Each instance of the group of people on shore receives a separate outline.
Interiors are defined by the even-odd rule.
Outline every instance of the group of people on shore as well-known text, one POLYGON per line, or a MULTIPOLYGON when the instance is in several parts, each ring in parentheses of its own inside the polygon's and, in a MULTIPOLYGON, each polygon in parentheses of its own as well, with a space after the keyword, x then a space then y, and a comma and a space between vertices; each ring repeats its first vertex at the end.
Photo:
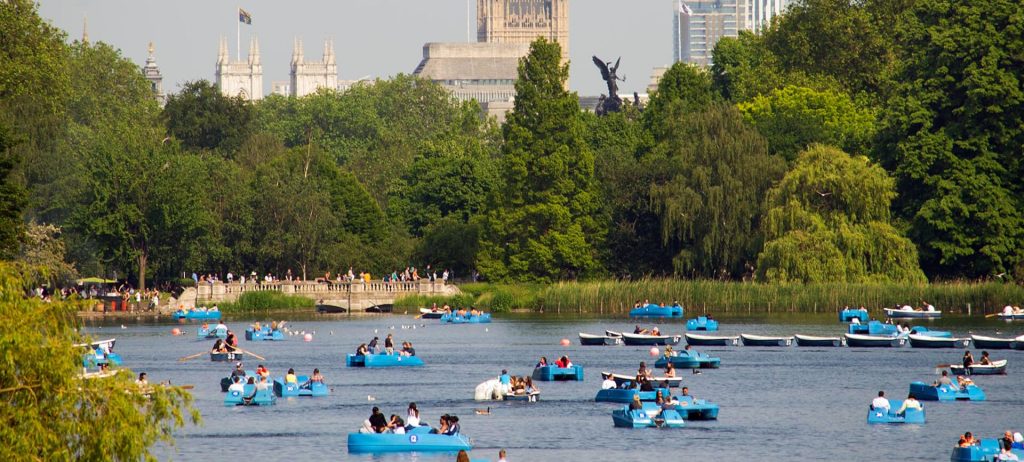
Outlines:
MULTIPOLYGON (((369 343, 363 343, 358 346, 355 354, 358 356, 363 356, 377 354, 383 354, 392 355, 396 354, 394 343, 393 335, 389 333, 384 340, 382 349, 378 336, 374 336, 369 343)), ((403 341, 401 349, 396 352, 401 356, 415 356, 417 352, 410 341, 403 341)))
MULTIPOLYGON (((382 433, 403 434, 418 427, 430 425, 421 422, 420 412, 415 402, 411 402, 407 407, 407 417, 403 420, 399 415, 393 414, 388 418, 382 413, 378 407, 374 406, 368 419, 364 420, 359 432, 365 434, 382 433)), ((445 414, 440 417, 439 428, 431 428, 430 433, 445 435, 458 435, 461 429, 458 416, 445 414)))

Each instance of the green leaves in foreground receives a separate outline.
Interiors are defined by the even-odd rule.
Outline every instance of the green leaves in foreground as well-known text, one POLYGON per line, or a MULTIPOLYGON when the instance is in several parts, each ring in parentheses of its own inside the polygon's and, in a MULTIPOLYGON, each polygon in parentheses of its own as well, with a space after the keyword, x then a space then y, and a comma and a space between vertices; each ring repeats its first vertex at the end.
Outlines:
POLYGON ((919 267, 915 247, 889 223, 889 206, 895 195, 893 182, 879 166, 871 163, 864 157, 852 157, 836 148, 816 145, 801 153, 791 171, 768 193, 766 214, 763 225, 767 241, 758 259, 758 278, 771 282, 924 282, 925 278, 919 267))
POLYGON ((133 372, 126 369, 110 378, 80 379, 82 349, 72 345, 85 340, 77 334, 76 307, 62 303, 46 304, 35 298, 25 298, 21 270, 10 263, 0 262, 0 352, 0 419, 0 457, 4 460, 80 460, 91 461, 106 460, 123 461, 154 460, 149 448, 158 441, 173 443, 172 431, 184 425, 187 419, 194 423, 199 423, 199 412, 191 407, 192 397, 188 392, 176 387, 154 386, 145 395, 134 382, 133 372))

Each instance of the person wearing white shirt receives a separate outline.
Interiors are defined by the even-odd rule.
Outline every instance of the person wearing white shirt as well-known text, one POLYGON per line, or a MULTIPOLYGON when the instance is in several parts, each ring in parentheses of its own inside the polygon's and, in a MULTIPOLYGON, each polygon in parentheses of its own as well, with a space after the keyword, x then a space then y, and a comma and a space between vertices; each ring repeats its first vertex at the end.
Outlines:
POLYGON ((879 391, 878 396, 872 401, 871 405, 872 409, 877 410, 884 410, 888 412, 890 408, 890 404, 887 398, 886 399, 884 391, 879 391))
POLYGON ((239 377, 235 377, 234 381, 228 388, 228 392, 236 391, 240 393, 244 393, 244 385, 239 377))
POLYGON ((923 406, 911 394, 907 398, 903 403, 901 407, 897 410, 897 415, 903 415, 907 409, 923 410, 923 406))
POLYGON ((214 330, 227 330, 227 326, 221 321, 220 320, 216 326, 215 326, 214 330))
POLYGON ((606 375, 603 382, 602 383, 601 388, 604 389, 612 389, 616 388, 616 384, 615 382, 610 375, 606 375))
POLYGON ((506 451, 505 449, 501 449, 500 451, 499 449, 499 457, 498 462, 507 462, 507 456, 506 451))

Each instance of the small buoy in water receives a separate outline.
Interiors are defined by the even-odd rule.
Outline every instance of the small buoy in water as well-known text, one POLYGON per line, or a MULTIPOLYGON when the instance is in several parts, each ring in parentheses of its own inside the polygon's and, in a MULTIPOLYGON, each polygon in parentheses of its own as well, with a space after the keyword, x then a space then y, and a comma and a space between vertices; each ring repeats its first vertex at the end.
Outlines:
POLYGON ((171 330, 171 334, 174 336, 178 336, 182 333, 180 329, 176 327, 171 330))
POLYGON ((377 399, 374 396, 370 395, 368 395, 367 398, 368 401, 374 401, 377 399))
POLYGON ((659 352, 659 349, 656 347, 652 347, 649 352, 650 354, 650 356, 654 357, 658 356, 659 352))
POLYGON ((330 331, 330 335, 333 335, 334 334, 333 331, 330 331))
POLYGON ((121 329, 127 329, 127 327, 123 324, 121 324, 121 329))
POLYGON ((489 328, 485 328, 485 332, 489 332, 489 328))
POLYGON ((311 342, 313 339, 313 335, 308 333, 304 335, 304 340, 307 342, 311 342))
POLYGON ((562 346, 566 347, 570 345, 570 341, 566 338, 562 338, 560 342, 561 346, 562 346))

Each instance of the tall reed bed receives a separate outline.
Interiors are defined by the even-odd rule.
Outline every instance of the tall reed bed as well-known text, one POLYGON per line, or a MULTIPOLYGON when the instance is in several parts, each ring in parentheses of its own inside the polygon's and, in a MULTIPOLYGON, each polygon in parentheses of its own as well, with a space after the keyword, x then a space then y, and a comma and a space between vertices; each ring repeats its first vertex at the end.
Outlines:
POLYGON ((550 285, 540 290, 536 296, 535 304, 529 308, 541 310, 615 313, 628 311, 635 301, 670 304, 675 300, 687 308, 701 311, 754 312, 784 311, 789 312, 831 312, 846 306, 864 306, 877 309, 906 304, 917 306, 927 302, 941 310, 957 312, 990 313, 998 311, 1007 304, 1017 305, 1024 304, 1024 287, 1012 284, 990 283, 952 283, 917 285, 879 284, 766 284, 696 280, 648 279, 628 282, 609 281, 587 282, 567 282, 550 285))

